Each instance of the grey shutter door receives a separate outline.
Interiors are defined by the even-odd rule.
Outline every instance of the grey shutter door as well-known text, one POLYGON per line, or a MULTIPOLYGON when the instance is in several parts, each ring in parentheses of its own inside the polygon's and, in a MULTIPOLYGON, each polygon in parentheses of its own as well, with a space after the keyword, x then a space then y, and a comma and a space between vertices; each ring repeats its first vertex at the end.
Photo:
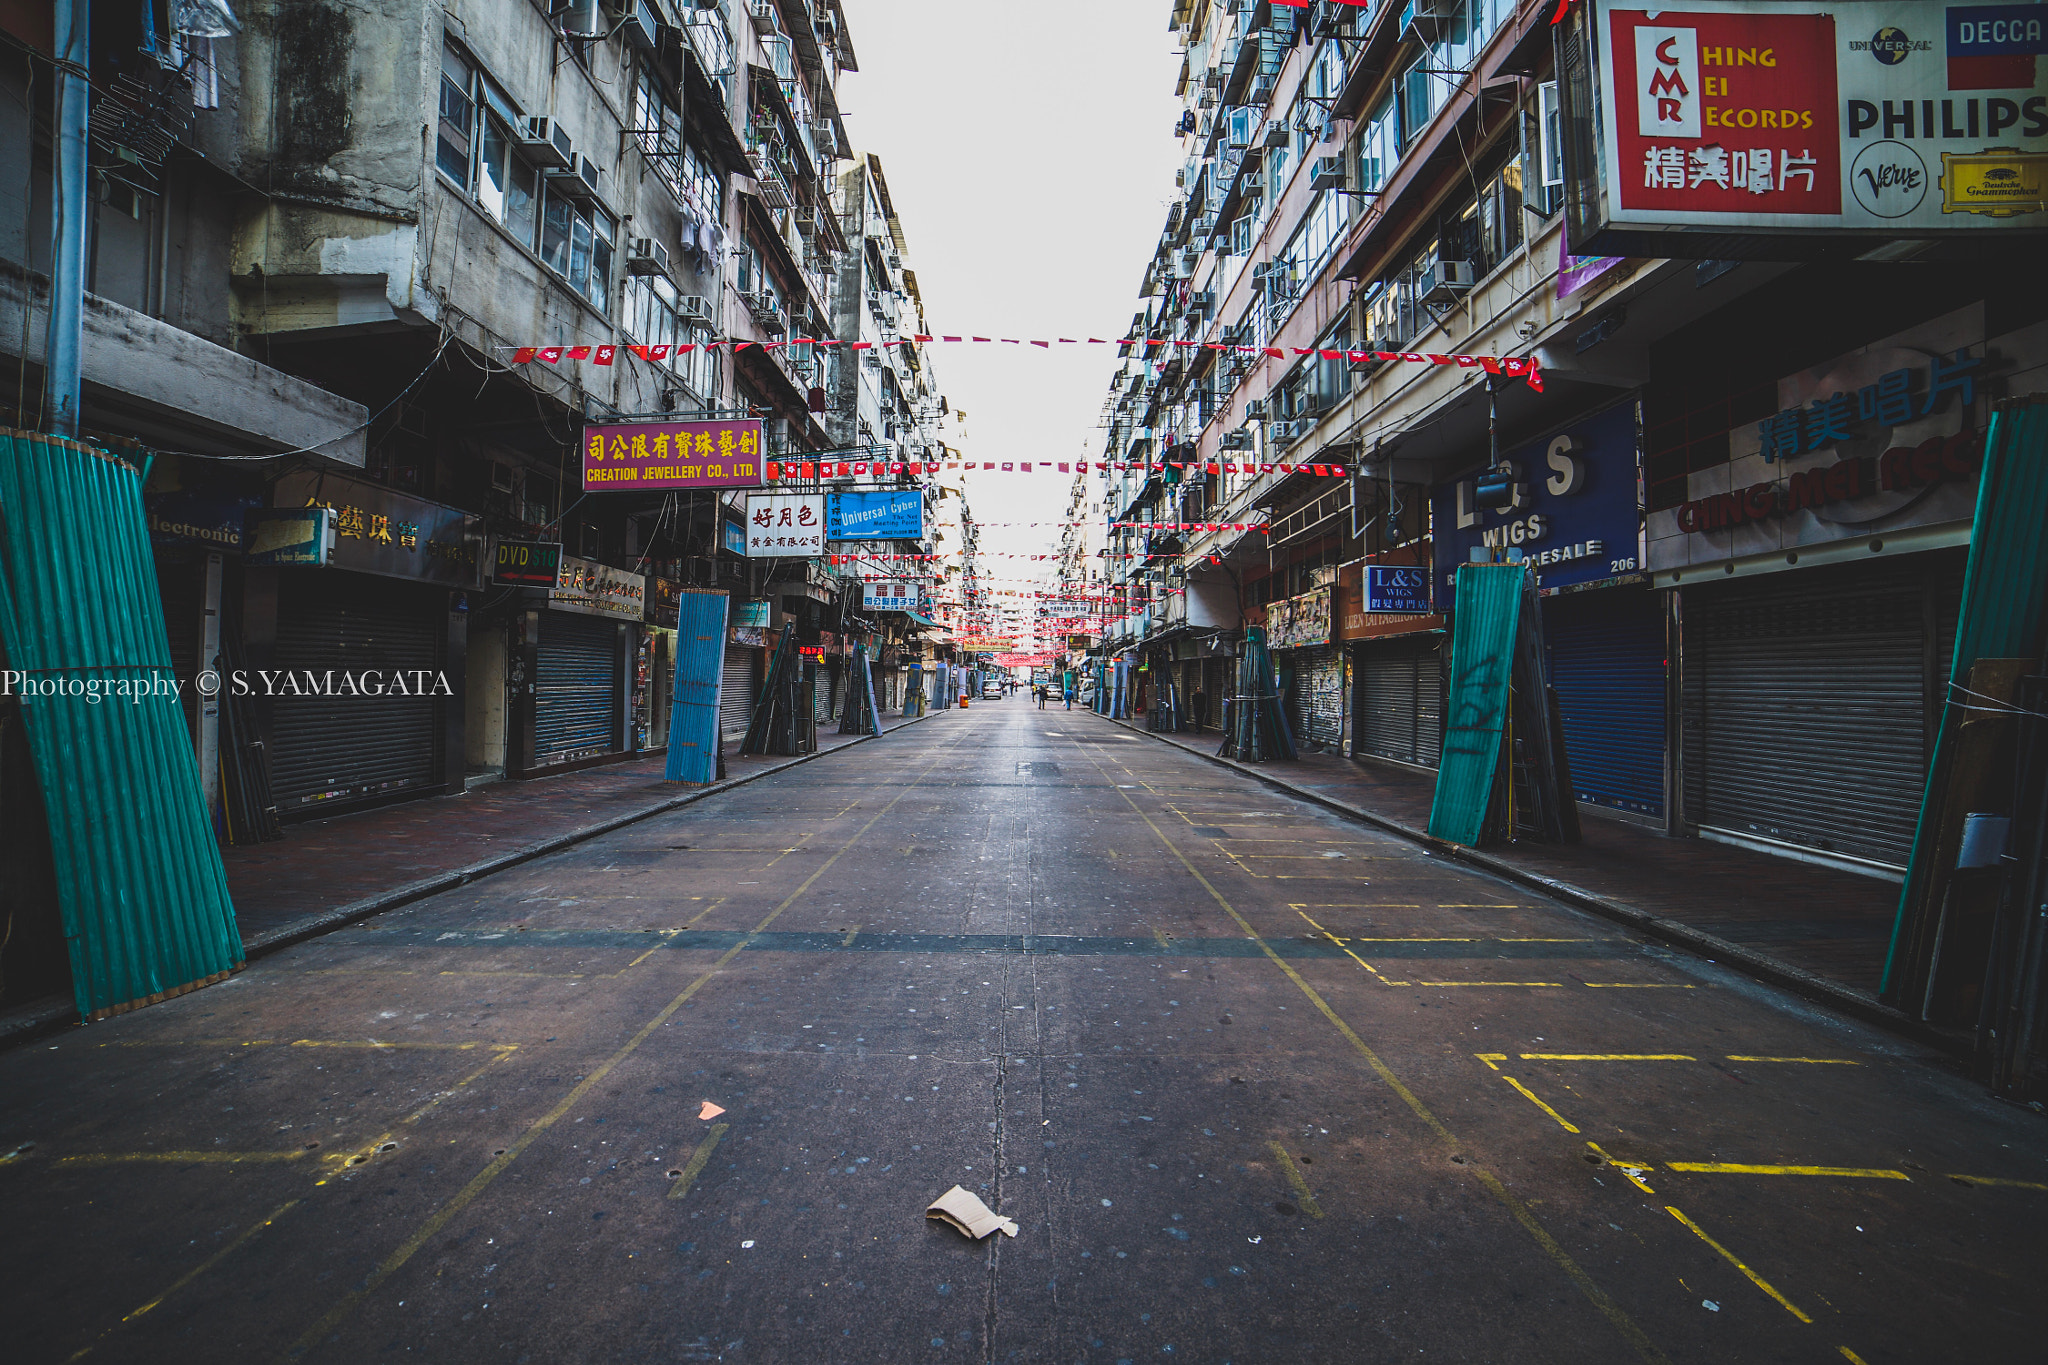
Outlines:
POLYGON ((621 658, 617 623, 605 618, 549 611, 541 614, 535 690, 535 763, 610 753, 619 747, 618 731, 622 698, 621 658))
POLYGON ((1907 860, 1926 777, 1933 676, 1952 650, 1953 600, 1959 591, 1961 557, 1929 555, 1854 574, 1816 569, 1805 583, 1760 580, 1740 588, 1686 593, 1681 676, 1685 818, 1694 824, 1901 868, 1907 860))
POLYGON ((1545 600, 1544 620, 1552 683, 1558 694, 1573 785, 1577 800, 1658 817, 1664 813, 1664 752, 1666 743, 1664 597, 1637 588, 1563 595, 1545 600))
POLYGON ((280 687, 272 702, 271 783, 280 814, 304 814, 440 785, 441 699, 428 695, 392 695, 388 685, 395 674, 435 673, 442 667, 443 593, 361 579, 336 571, 314 570, 282 577, 273 665, 305 686, 309 674, 321 680, 322 695, 280 687), (326 695, 327 682, 373 670, 381 674, 387 689, 382 696, 326 695))
POLYGON ((725 651, 723 684, 719 704, 720 728, 723 735, 736 738, 744 734, 749 725, 761 683, 758 664, 759 652, 751 647, 728 645, 725 651))
POLYGON ((1401 640, 1360 646, 1355 668, 1356 706, 1354 718, 1354 742, 1357 753, 1433 767, 1440 762, 1443 695, 1437 636, 1421 640, 1401 640))

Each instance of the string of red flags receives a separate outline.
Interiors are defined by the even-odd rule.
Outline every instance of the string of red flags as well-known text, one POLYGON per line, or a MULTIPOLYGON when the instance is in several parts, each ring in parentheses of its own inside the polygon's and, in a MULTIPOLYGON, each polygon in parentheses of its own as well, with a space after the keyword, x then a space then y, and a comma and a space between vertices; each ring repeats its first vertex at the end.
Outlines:
POLYGON ((620 349, 651 363, 696 351, 729 350, 736 354, 753 347, 768 352, 791 347, 844 347, 856 351, 937 343, 1004 344, 1051 349, 1055 345, 1108 345, 1181 351, 1208 350, 1276 359, 1313 356, 1359 364, 1370 362, 1424 364, 1479 369, 1491 374, 1524 378, 1533 390, 1543 391, 1542 371, 1534 357, 1242 345, 1167 338, 1058 338, 1054 341, 959 335, 915 334, 886 343, 848 342, 833 338, 799 338, 762 342, 734 339, 667 345, 506 345, 496 348, 511 351, 512 364, 582 362, 613 365, 620 349))
POLYGON ((967 461, 895 462, 767 461, 766 478, 770 482, 870 475, 907 475, 917 477, 945 472, 1061 473, 1110 472, 1141 472, 1169 468, 1177 471, 1225 475, 1288 474, 1342 478, 1350 472, 1341 464, 1273 462, 1185 461, 967 461))
POLYGON ((1107 528, 1112 532, 1137 529, 1162 530, 1201 531, 1232 530, 1270 532, 1270 523, 1208 523, 1186 522, 1114 522, 1107 528))

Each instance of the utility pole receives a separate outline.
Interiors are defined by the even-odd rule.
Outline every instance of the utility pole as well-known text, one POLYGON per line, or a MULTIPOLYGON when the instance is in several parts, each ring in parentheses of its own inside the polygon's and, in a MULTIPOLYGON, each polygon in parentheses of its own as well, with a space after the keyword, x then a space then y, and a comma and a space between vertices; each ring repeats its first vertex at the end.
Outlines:
POLYGON ((53 233, 51 299, 45 351, 46 427, 56 435, 77 437, 80 413, 80 362, 87 225, 86 158, 90 0, 54 0, 54 44, 57 49, 57 111, 54 135, 52 214, 53 233))

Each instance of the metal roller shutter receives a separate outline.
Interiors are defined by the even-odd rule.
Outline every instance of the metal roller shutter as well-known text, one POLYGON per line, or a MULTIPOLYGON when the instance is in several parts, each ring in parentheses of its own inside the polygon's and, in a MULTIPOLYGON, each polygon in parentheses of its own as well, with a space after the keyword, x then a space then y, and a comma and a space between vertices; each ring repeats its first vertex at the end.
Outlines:
POLYGON ((1343 715, 1342 678, 1342 655, 1336 647, 1322 646, 1293 651, 1291 655, 1291 681, 1287 698, 1289 722, 1297 743, 1303 746, 1334 745, 1340 741, 1343 715))
POLYGON ((1958 591, 1961 557, 1944 554, 1852 574, 1817 569, 1803 585, 1762 580, 1751 587, 1686 594, 1681 672, 1685 815, 1693 823, 1902 869, 1909 853, 1925 778, 1935 669, 1951 650, 1953 629, 1943 604, 1958 591))
MULTIPOLYGON (((281 815, 441 786, 441 698, 389 694, 379 696, 278 694, 272 700, 271 782, 281 815)), ((441 669, 445 594, 314 570, 281 580, 274 667, 296 677, 338 678, 376 669, 388 681, 395 673, 441 669)))
POLYGON ((1544 620, 1552 682, 1558 692, 1573 784, 1578 801, 1655 816, 1664 814, 1665 680, 1664 598, 1659 594, 1623 589, 1611 591, 1571 594, 1545 599, 1544 620))
POLYGON ((617 623, 605 618, 550 611, 541 613, 535 688, 535 762, 545 763, 569 756, 592 756, 617 750, 622 693, 621 662, 617 623))
POLYGON ((1354 743, 1356 753, 1433 767, 1440 763, 1443 699, 1437 636, 1359 646, 1354 677, 1357 694, 1354 716, 1354 743))
POLYGON ((719 703, 720 728, 722 735, 729 737, 742 736, 748 728, 761 684, 757 651, 751 647, 728 645, 725 650, 723 683, 719 703))

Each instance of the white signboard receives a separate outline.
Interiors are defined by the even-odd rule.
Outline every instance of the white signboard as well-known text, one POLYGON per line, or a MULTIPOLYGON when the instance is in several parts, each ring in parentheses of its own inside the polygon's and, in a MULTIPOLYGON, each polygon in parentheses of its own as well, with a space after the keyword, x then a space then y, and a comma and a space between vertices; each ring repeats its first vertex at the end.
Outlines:
MULTIPOLYGON (((1655 5, 1589 0, 1574 23, 1594 25, 1599 64, 1585 76, 1599 87, 1598 222, 1576 224, 1575 242, 1598 230, 1706 228, 1740 233, 1861 232, 1917 237, 2010 227, 2048 227, 2048 63, 2048 8, 2040 4, 1912 5, 1889 0, 1687 0, 1655 5)), ((1576 114, 1592 92, 1582 80, 1566 93, 1576 114)), ((1583 184, 1594 167, 1574 166, 1572 175, 1583 184)))
POLYGON ((918 587, 915 582, 899 580, 868 581, 864 586, 864 604, 867 610, 884 610, 913 611, 917 609, 918 587))
POLYGON ((750 557, 811 557, 823 555, 825 542, 825 494, 806 494, 748 493, 747 498, 746 532, 747 542, 746 554, 750 557))

